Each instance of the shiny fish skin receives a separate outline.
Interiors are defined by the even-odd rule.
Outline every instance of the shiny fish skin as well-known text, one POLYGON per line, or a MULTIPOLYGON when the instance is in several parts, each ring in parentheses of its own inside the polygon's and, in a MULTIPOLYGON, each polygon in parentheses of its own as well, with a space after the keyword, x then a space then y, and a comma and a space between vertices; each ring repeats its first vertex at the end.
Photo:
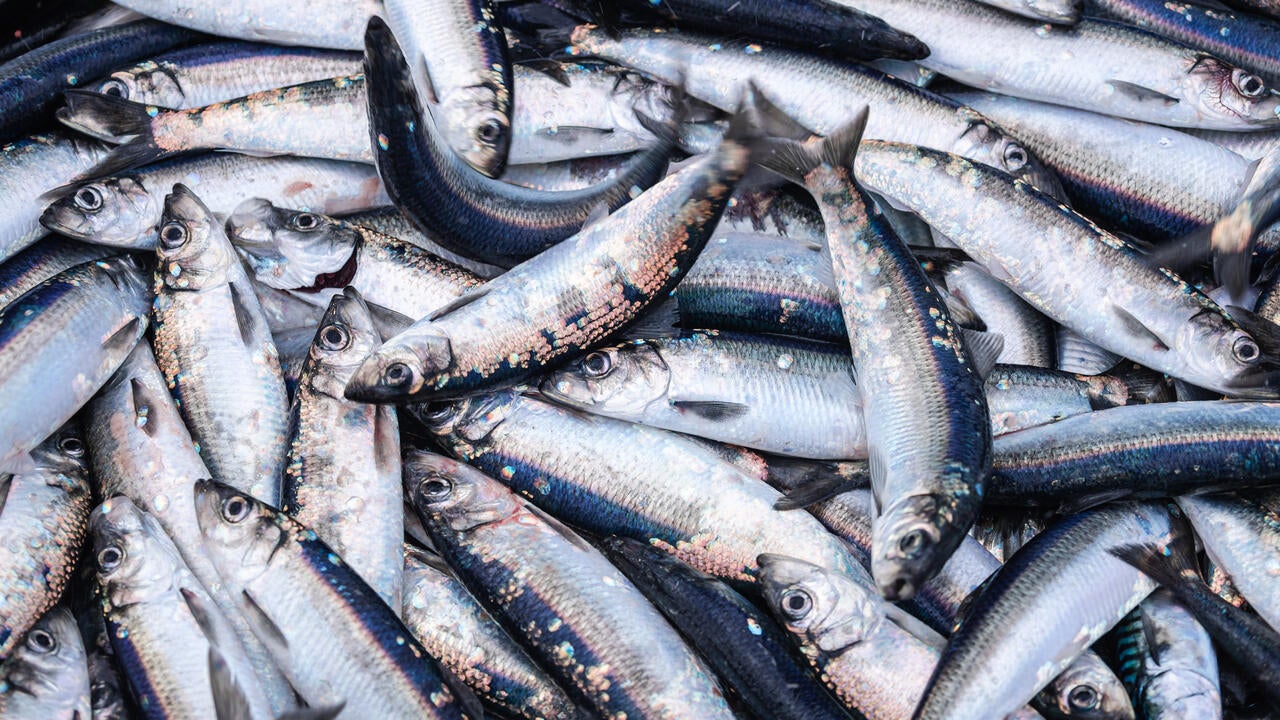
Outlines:
POLYGON ((227 215, 244 197, 262 197, 280 205, 331 213, 354 211, 388 203, 375 172, 366 165, 307 158, 256 158, 226 153, 214 153, 187 158, 180 158, 123 174, 68 186, 44 211, 40 222, 52 231, 97 243, 143 250, 154 250, 165 197, 176 183, 186 184, 216 212, 227 215))
POLYGON ((548 376, 540 385, 541 392, 551 399, 585 411, 775 453, 801 457, 839 459, 866 457, 866 434, 861 415, 861 400, 846 353, 837 346, 762 336, 701 332, 681 338, 638 340, 598 350, 548 376))
POLYGON ((716 151, 700 158, 658 183, 613 214, 432 313, 382 345, 357 371, 347 389, 348 398, 379 402, 453 395, 521 380, 578 352, 606 341, 671 290, 686 273, 709 238, 726 205, 733 188, 749 168, 749 143, 729 132, 716 151))
POLYGON ((978 0, 984 4, 1035 20, 1059 24, 1072 25, 1079 21, 1082 13, 1082 0, 978 0))
POLYGON ((1255 130, 1280 125, 1280 98, 1274 97, 1261 82, 1255 88, 1247 78, 1253 77, 1222 60, 1136 28, 1087 18, 1072 26, 1054 26, 1012 16, 974 2, 943 0, 838 0, 881 17, 894 26, 917 35, 931 47, 930 57, 918 61, 924 66, 977 88, 1158 124, 1209 129, 1255 130), (984 43, 972 43, 974 36, 984 37, 984 43))
POLYGON ((697 569, 725 579, 750 582, 754 578, 758 553, 779 551, 871 581, 848 551, 810 516, 772 510, 780 494, 726 462, 706 446, 669 432, 565 409, 506 390, 439 405, 410 408, 452 453, 494 478, 499 479, 558 518, 595 533, 625 536, 657 544, 697 569), (646 459, 664 456, 669 461, 661 466, 646 459), (568 436, 579 442, 564 443, 568 436))
POLYGON ((308 212, 278 208, 263 199, 242 201, 225 224, 229 238, 251 270, 256 281, 278 289, 293 291, 294 296, 312 303, 328 305, 329 299, 348 285, 356 288, 368 302, 396 311, 414 320, 425 316, 483 282, 472 273, 410 244, 348 222, 308 212))
POLYGON ((671 84, 682 84, 691 95, 725 111, 736 111, 747 91, 749 78, 769 101, 806 129, 825 136, 842 127, 861 107, 871 107, 865 138, 915 143, 960 154, 1014 174, 1052 193, 1056 183, 1021 145, 974 110, 861 65, 829 60, 785 49, 679 31, 621 30, 615 39, 606 30, 584 25, 574 29, 573 47, 581 53, 596 55, 640 70, 671 84))
POLYGON ((347 50, 363 49, 361 34, 364 24, 380 10, 380 4, 373 0, 322 0, 304 7, 286 2, 256 2, 249 0, 234 0, 213 5, 200 3, 180 4, 163 0, 125 0, 121 5, 135 11, 167 22, 220 36, 269 42, 280 45, 298 45, 347 50))
MULTIPOLYGON (((40 226, 39 214, 42 210, 40 195, 50 188, 68 183, 106 155, 107 147, 96 141, 54 133, 28 137, 0 147, 0 263, 7 260, 39 239, 46 231, 40 226)), ((1 293, 8 287, 0 287, 1 293)))
POLYGON ((1068 417, 1129 403, 1128 389, 1120 379, 1106 376, 1080 376, 1044 368, 1010 365, 997 365, 987 379, 986 392, 991 420, 993 437, 1061 420, 1068 417))
POLYGON ((1130 683, 1135 705, 1141 706, 1144 720, 1215 720, 1222 717, 1222 700, 1219 687, 1217 658, 1209 634, 1166 588, 1154 592, 1122 622, 1118 630, 1118 652, 1124 672, 1133 674, 1130 683), (1149 638, 1155 641, 1156 647, 1149 646, 1149 638))
POLYGON ((172 109, 197 108, 276 88, 359 73, 362 66, 362 57, 355 53, 234 41, 224 41, 175 50, 131 66, 116 70, 102 80, 85 85, 83 89, 143 104, 172 109))
POLYGON ((1135 720, 1135 710, 1121 680, 1093 650, 1087 649, 1033 699, 1032 705, 1047 718, 1054 720, 1135 720))
POLYGON ((89 516, 90 533, 109 638, 143 714, 151 719, 216 716, 210 657, 214 652, 226 662, 253 719, 274 718, 268 700, 231 628, 179 556, 177 550, 156 522, 123 496, 107 500, 89 516))
POLYGON ((567 720, 580 717, 571 700, 534 662, 523 648, 513 640, 455 577, 439 557, 406 545, 404 552, 404 597, 401 614, 406 625, 430 655, 444 667, 469 685, 483 701, 507 713, 530 720, 567 720))
POLYGON ((494 0, 384 0, 385 10, 382 14, 400 46, 404 48, 416 85, 433 104, 432 113, 439 122, 439 131, 455 153, 472 167, 489 177, 499 177, 506 165, 511 142, 513 77, 512 64, 494 0))
POLYGON ((472 468, 437 455, 417 451, 405 457, 405 490, 435 543, 466 586, 529 648, 569 692, 605 717, 623 717, 635 720, 728 719, 733 717, 711 675, 675 631, 632 584, 597 551, 569 529, 537 511, 503 485, 472 468))
POLYGON ((282 513, 225 485, 203 479, 196 483, 196 512, 206 548, 229 590, 300 696, 312 707, 333 707, 342 702, 341 720, 383 717, 462 720, 467 717, 442 679, 436 666, 391 609, 334 553, 311 532, 282 513))
POLYGON ((67 421, 107 381, 145 331, 151 293, 139 263, 132 257, 118 257, 78 265, 58 274, 0 310, 0 397, 7 399, 0 411, 0 474, 22 466, 22 456, 67 421))
POLYGON ((1280 423, 1280 404, 1252 402, 1186 401, 1117 407, 1079 416, 1000 437, 995 443, 993 470, 985 498, 989 504, 1018 506, 1068 504, 1127 495, 1146 497, 1208 492, 1217 489, 1246 488, 1274 482, 1280 470, 1280 439, 1275 432, 1280 423))
POLYGON ((947 268, 945 276, 946 288, 980 317, 988 332, 999 334, 1003 339, 1003 347, 997 359, 999 363, 1047 368, 1054 367, 1055 359, 1051 322, 975 263, 960 263, 947 268))
POLYGON ((1106 349, 1199 386, 1238 396, 1271 395, 1263 385, 1265 373, 1257 343, 1209 298, 1173 274, 1147 264, 1133 248, 1042 193, 986 166, 925 148, 870 141, 862 143, 854 170, 867 187, 908 205, 935 228, 944 228, 951 239, 996 277, 1047 316, 1066 325, 1106 349), (1040 237, 1033 252, 1021 239, 1029 231, 1040 237), (1124 293, 1109 292, 1116 284, 1126 288, 1124 293), (1068 285, 1059 281, 1066 276, 1076 281, 1068 285))
POLYGON ((148 343, 138 343, 119 371, 87 407, 85 426, 99 494, 104 497, 124 496, 156 520, 180 553, 185 564, 212 597, 220 612, 232 624, 255 669, 255 674, 267 693, 275 713, 283 712, 294 706, 294 693, 234 603, 205 550, 195 514, 194 481, 210 476, 174 403, 148 343))
POLYGON ((212 476, 268 502, 278 505, 286 442, 288 407, 276 350, 260 306, 241 265, 221 225, 206 206, 192 191, 179 183, 166 198, 157 247, 156 296, 153 311, 155 356, 172 394, 212 476))
POLYGON ((55 607, 36 622, 25 641, 0 668, 0 715, 10 720, 87 720, 91 717, 89 676, 84 645, 72 614, 64 607, 55 607))
POLYGON ((934 672, 915 718, 921 720, 1001 717, 1022 707, 1046 682, 1070 664, 1072 659, 1115 624, 1153 590, 1156 584, 1107 551, 1129 541, 1164 542, 1170 534, 1169 513, 1162 504, 1118 503, 1067 518, 1032 540, 996 573, 950 639, 934 672))
POLYGON ((118 254, 119 250, 54 236, 43 238, 30 247, 0 264, 0 310, 28 292, 58 274, 78 265, 118 254))
POLYGON ((0 514, 0 583, 7 600, 0 608, 0 660, 13 656, 27 632, 58 600, 70 578, 85 536, 90 504, 90 482, 84 443, 75 427, 67 426, 54 433, 34 450, 32 470, 7 477, 2 488, 6 495, 0 514))
POLYGON ((358 226, 379 232, 415 246, 465 268, 485 279, 495 277, 505 271, 505 269, 479 262, 456 254, 443 247, 433 239, 416 228, 411 221, 395 208, 389 206, 343 215, 340 219, 358 226))
POLYGON ((635 159, 628 171, 607 185, 569 193, 548 193, 512 186, 479 173, 464 162, 446 145, 413 85, 406 61, 384 23, 371 21, 365 72, 369 97, 370 129, 379 173, 396 204, 423 232, 455 252, 495 265, 509 268, 578 232, 600 205, 614 211, 633 198, 635 188, 647 188, 662 179, 675 136, 665 138, 635 159))
POLYGON ((1207 555, 1225 571, 1252 608, 1274 628, 1280 628, 1280 591, 1273 579, 1280 573, 1280 526, 1276 514, 1280 509, 1280 494, 1273 490, 1250 493, 1236 493, 1181 496, 1177 501, 1202 539, 1207 555))
POLYGON ((395 407, 383 405, 367 405, 347 400, 342 393, 350 374, 381 339, 360 293, 349 287, 333 298, 317 330, 302 369, 290 414, 290 430, 280 505, 285 512, 314 532, 392 608, 399 608, 403 563, 402 552, 403 530, 398 523, 387 521, 403 511, 399 433, 395 407))

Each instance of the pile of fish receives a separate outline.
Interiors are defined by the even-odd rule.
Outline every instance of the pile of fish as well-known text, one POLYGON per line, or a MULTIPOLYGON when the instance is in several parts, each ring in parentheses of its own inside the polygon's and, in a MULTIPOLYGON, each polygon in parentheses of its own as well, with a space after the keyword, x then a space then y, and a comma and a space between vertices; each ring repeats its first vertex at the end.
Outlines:
POLYGON ((1280 230, 1280 2, 1136 0, 146 0, 0 0, 0 273, 0 718, 703 720, 1215 719, 1280 717, 1280 230))

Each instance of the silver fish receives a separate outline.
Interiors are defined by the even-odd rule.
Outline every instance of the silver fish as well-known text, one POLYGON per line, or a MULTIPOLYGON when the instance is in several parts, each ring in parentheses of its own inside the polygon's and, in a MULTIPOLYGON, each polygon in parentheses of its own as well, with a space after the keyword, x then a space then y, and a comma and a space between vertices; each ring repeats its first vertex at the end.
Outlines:
POLYGON ((90 696, 90 681, 86 660, 86 651, 73 615, 64 607, 55 607, 43 616, 26 635, 22 645, 0 667, 0 716, 12 720, 87 720, 91 717, 90 696))
POLYGON ((40 226, 41 194, 72 181, 106 155, 107 148, 99 142, 55 134, 37 135, 0 146, 0 262, 5 261, 33 243, 47 232, 40 226))
POLYGON ((1159 588, 1143 601, 1120 627, 1117 645, 1123 671, 1134 674, 1134 702, 1142 708, 1144 718, 1151 720, 1216 720, 1223 716, 1223 702, 1219 685, 1217 656, 1209 634, 1167 589, 1159 588))
POLYGON ((256 2, 237 0, 216 5, 181 6, 160 0, 126 0, 118 4, 145 15, 176 25, 220 36, 250 40, 259 40, 281 45, 295 45, 350 50, 363 49, 362 31, 369 18, 381 11, 381 5, 375 0, 322 0, 305 8, 285 2, 256 2))
POLYGON ((1181 496, 1176 500, 1192 523, 1210 558, 1223 569, 1256 612, 1273 628, 1280 628, 1280 590, 1271 579, 1280 573, 1280 524, 1276 521, 1280 514, 1280 494, 1273 490, 1250 493, 1181 496))

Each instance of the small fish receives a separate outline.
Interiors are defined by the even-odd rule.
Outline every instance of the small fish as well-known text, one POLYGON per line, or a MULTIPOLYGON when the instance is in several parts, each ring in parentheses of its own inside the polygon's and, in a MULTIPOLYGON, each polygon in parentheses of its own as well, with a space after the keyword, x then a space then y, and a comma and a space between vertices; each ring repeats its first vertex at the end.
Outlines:
POLYGON ((1117 651, 1126 683, 1130 686, 1134 704, 1142 709, 1144 719, 1163 720, 1202 718, 1212 720, 1222 717, 1223 702, 1219 686, 1217 656, 1208 633, 1167 589, 1161 588, 1151 594, 1118 628, 1117 651))
POLYGON ((59 606, 51 609, 27 632, 23 641, 0 667, 0 715, 9 720, 89 720, 91 716, 90 683, 85 650, 75 619, 69 610, 59 606))

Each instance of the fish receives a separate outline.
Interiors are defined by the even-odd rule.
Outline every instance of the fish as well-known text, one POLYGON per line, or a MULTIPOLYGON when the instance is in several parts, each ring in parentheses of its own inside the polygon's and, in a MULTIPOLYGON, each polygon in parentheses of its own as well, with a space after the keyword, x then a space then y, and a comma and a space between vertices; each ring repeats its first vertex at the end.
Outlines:
POLYGON ((140 708, 150 718, 191 717, 215 717, 217 703, 210 658, 214 654, 227 664, 250 718, 274 718, 267 696, 228 622, 214 606, 209 595, 190 572, 159 524, 124 496, 110 498, 90 514, 89 523, 93 555, 110 641, 140 708))
MULTIPOLYGON (((38 241, 46 232, 39 222, 41 207, 40 196, 46 189, 67 184, 106 155, 107 147, 97 141, 55 133, 49 133, 26 137, 0 146, 0 262, 5 262, 38 241)), ((9 285, 4 285, 4 292, 8 292, 9 285)))
POLYGON ((391 608, 399 608, 403 568, 403 529, 396 523, 383 521, 403 511, 399 427, 394 406, 361 404, 345 399, 343 392, 349 375, 381 339, 365 301, 358 291, 349 287, 333 297, 308 349, 293 399, 281 497, 281 508, 327 543, 391 608))
POLYGON ((854 180, 853 163, 868 117, 865 109, 851 124, 810 146, 779 140, 762 162, 765 167, 805 187, 814 197, 827 225, 828 245, 852 353, 853 375, 860 391, 867 436, 870 482, 878 505, 872 541, 872 574, 883 596, 890 600, 910 599, 918 586, 937 573, 973 523, 982 502, 984 482, 990 470, 991 434, 982 377, 1002 350, 999 336, 963 336, 930 279, 854 180))
POLYGON ((1155 720, 1178 718, 1221 718, 1223 705, 1219 684, 1217 656, 1208 633, 1166 588, 1154 592, 1122 622, 1118 629, 1118 653, 1135 705, 1142 708, 1143 716, 1155 720))
POLYGON ((277 88, 360 73, 363 59, 358 53, 304 47, 292 47, 253 42, 223 40, 218 42, 203 43, 163 53, 132 65, 116 68, 100 80, 83 85, 80 89, 145 105, 178 110, 202 107, 277 88))
POLYGON ((370 129, 379 175, 398 208, 423 232, 454 252, 508 269, 579 231, 600 207, 615 211, 634 197, 633 188, 645 189, 663 178, 676 133, 659 130, 663 138, 635 159, 625 173, 606 185, 569 193, 552 193, 519 188, 483 175, 458 157, 441 136, 433 118, 427 116, 410 74, 410 67, 389 28, 380 19, 370 22, 365 72, 370 111, 370 129))
POLYGON ((510 487, 562 521, 591 532, 631 537, 657 545, 698 570, 731 581, 752 583, 757 573, 756 555, 779 551, 871 581, 851 553, 812 517, 773 509, 781 495, 706 445, 666 431, 573 411, 508 390, 409 409, 450 453, 510 487), (661 465, 642 458, 667 457, 661 465))
POLYGON ((309 303, 326 305, 348 285, 357 289, 368 301, 418 320, 482 283, 478 276, 413 244, 355 224, 311 212, 278 208, 263 198, 242 201, 226 222, 227 235, 257 282, 285 291, 309 303))
POLYGON ((1080 21, 1083 9, 1081 0, 978 0, 984 4, 1032 19, 1057 24, 1072 25, 1080 21))
POLYGON ((405 491, 436 546, 468 588, 573 696, 602 716, 636 718, 734 718, 709 671, 655 608, 601 553, 556 520, 540 512, 502 484, 467 465, 418 450, 405 456, 405 491))
POLYGON ((147 310, 152 297, 141 263, 133 257, 123 256, 79 264, 54 276, 0 310, 0 396, 6 399, 0 418, 0 474, 30 467, 25 455, 69 420, 94 394, 124 360, 147 328, 147 310))
POLYGON ((398 44, 403 47, 415 84, 428 100, 431 115, 439 121, 438 129, 454 152, 476 170, 491 178, 499 177, 506 165, 512 137, 512 100, 514 84, 512 64, 501 22, 493 0, 451 0, 432 4, 418 0, 385 0, 384 17, 398 44))
POLYGON ((156 296, 152 313, 154 328, 152 344, 158 365, 211 475, 277 505, 287 440, 288 405, 276 350, 256 296, 223 228, 206 204, 185 185, 177 184, 166 198, 157 245, 156 296))
POLYGON ((337 718, 393 717, 446 718, 456 720, 469 717, 442 678, 438 668, 389 606, 313 533, 278 510, 225 484, 203 479, 195 484, 196 513, 207 551, 240 608, 302 699, 312 707, 342 706, 337 718))
POLYGON ((503 273, 505 269, 477 261, 451 252, 414 226, 412 222, 393 206, 385 206, 343 215, 339 218, 354 225, 376 231, 403 241, 465 268, 486 280, 503 273))
POLYGON ((639 339, 588 353, 579 360, 547 376, 538 387, 549 399, 589 412, 784 455, 823 459, 848 459, 866 456, 866 431, 861 414, 862 398, 853 381, 853 368, 843 347, 797 340, 721 332, 698 332, 677 338, 639 339))
POLYGON ((142 14, 176 25, 223 37, 269 42, 279 45, 297 45, 344 50, 361 50, 362 46, 360 34, 367 20, 380 11, 380 4, 372 0, 360 0, 353 2, 326 0, 303 10, 299 6, 284 2, 257 3, 243 2, 218 6, 184 7, 160 0, 127 0, 121 5, 142 14))
POLYGON ((123 174, 70 185, 57 190, 57 196, 44 210, 39 220, 48 230, 78 239, 129 249, 154 250, 165 198, 174 185, 182 182, 198 192, 220 214, 230 213, 245 196, 266 198, 281 205, 332 213, 361 210, 388 202, 374 171, 363 164, 304 158, 256 158, 240 155, 216 153, 176 159, 123 174))
POLYGON ((78 265, 116 255, 118 251, 108 248, 59 237, 46 237, 0 264, 0 310, 27 292, 57 275, 78 265))
POLYGON ((986 332, 1001 335, 1003 346, 995 361, 1002 364, 1054 368, 1055 362, 1052 325, 1049 320, 975 263, 965 262, 949 266, 945 272, 945 287, 980 317, 986 332))
POLYGON ((1273 628, 1280 629, 1280 598, 1273 584, 1267 581, 1275 568, 1280 567, 1280 539, 1277 535, 1277 512, 1280 508, 1280 496, 1274 489, 1246 493, 1221 493, 1179 496, 1176 501, 1187 517, 1204 544, 1205 552, 1228 577, 1255 612, 1273 628))
POLYGON ((1003 565, 976 597, 944 648, 913 718, 919 720, 1005 717, 1033 698, 1043 685, 1067 667, 1074 658, 1116 624, 1155 588, 1155 584, 1109 551, 1134 540, 1167 544, 1171 533, 1170 514, 1164 503, 1114 503, 1065 518, 1034 538, 1003 565))
POLYGON ((0 583, 7 600, 0 608, 0 661, 15 658, 25 635, 58 602, 72 575, 85 536, 90 505, 90 483, 85 444, 76 425, 67 425, 54 433, 33 451, 33 466, 27 471, 5 477, 1 488, 5 494, 0 513, 0 583))
POLYGON ((51 609, 32 626, 23 641, 0 667, 0 714, 14 720, 87 720, 91 717, 89 676, 85 649, 73 616, 66 608, 59 606, 51 609))
MULTIPOLYGON (((401 615, 406 625, 430 655, 446 669, 465 682, 481 700, 503 712, 531 720, 566 720, 579 717, 579 710, 567 695, 477 601, 438 555, 407 545, 404 549, 404 588, 401 615)), ((408 515, 416 520, 417 514, 408 506, 408 515)))

